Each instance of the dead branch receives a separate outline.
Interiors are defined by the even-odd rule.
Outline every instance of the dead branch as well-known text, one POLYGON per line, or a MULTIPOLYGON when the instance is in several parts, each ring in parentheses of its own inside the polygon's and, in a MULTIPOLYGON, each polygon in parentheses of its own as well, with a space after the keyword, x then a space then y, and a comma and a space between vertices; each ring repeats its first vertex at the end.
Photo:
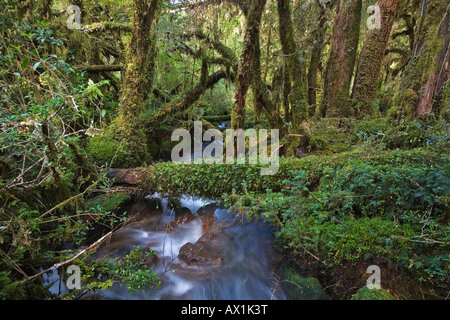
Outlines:
POLYGON ((107 239, 109 237, 112 235, 113 231, 111 231, 105 235, 91 245, 87 248, 81 251, 73 257, 67 260, 60 263, 58 263, 47 269, 40 272, 39 273, 25 279, 24 281, 28 281, 38 277, 46 273, 59 268, 72 262, 87 252, 91 251, 97 246, 107 239))

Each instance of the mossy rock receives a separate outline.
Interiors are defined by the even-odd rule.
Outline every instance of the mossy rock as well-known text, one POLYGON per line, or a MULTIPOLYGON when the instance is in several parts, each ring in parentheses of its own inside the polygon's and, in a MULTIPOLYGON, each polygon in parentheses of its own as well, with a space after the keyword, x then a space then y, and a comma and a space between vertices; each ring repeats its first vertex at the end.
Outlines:
POLYGON ((387 290, 380 288, 382 289, 368 289, 366 285, 365 287, 361 288, 352 296, 350 300, 396 300, 394 296, 392 296, 387 290))
POLYGON ((99 206, 105 211, 113 212, 118 210, 124 205, 131 200, 131 194, 123 193, 109 193, 107 194, 103 194, 96 197, 87 201, 87 209, 93 209, 99 206))
POLYGON ((322 287, 318 279, 311 277, 305 278, 296 273, 292 268, 284 265, 281 269, 281 274, 284 288, 288 296, 291 300, 330 300, 330 297, 326 293, 322 287))

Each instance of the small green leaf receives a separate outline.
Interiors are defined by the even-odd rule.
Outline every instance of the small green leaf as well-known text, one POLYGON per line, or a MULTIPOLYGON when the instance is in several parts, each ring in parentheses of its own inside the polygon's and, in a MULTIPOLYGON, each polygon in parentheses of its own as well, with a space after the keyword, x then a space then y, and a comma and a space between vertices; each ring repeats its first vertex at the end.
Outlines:
POLYGON ((28 67, 30 61, 28 57, 25 56, 22 61, 22 68, 25 69, 28 67))
POLYGON ((34 64, 33 69, 35 72, 39 66, 40 66, 41 62, 38 62, 34 64))

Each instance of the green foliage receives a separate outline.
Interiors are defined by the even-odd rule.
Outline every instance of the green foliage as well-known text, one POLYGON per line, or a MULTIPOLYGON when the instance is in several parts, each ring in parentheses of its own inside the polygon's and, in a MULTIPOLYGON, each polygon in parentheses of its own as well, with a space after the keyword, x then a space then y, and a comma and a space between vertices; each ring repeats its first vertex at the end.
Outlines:
POLYGON ((443 150, 448 150, 450 146, 450 134, 448 128, 448 123, 432 120, 426 121, 410 120, 391 128, 384 138, 383 141, 387 148, 391 149, 398 148, 407 149, 420 147, 435 148, 443 150))
POLYGON ((263 193, 251 190, 237 195, 224 197, 228 205, 234 205, 234 209, 249 216, 261 215, 279 228, 276 234, 279 244, 293 256, 319 259, 324 269, 376 260, 383 264, 394 266, 404 272, 414 269, 417 278, 449 288, 450 282, 446 248, 450 240, 448 217, 448 201, 450 186, 450 169, 446 155, 433 156, 429 151, 416 149, 412 151, 397 151, 379 152, 377 156, 366 154, 336 156, 332 161, 330 157, 312 157, 313 161, 302 159, 303 169, 295 169, 295 160, 291 161, 291 171, 281 190, 269 190, 263 193))
POLYGON ((98 290, 103 290, 109 288, 115 283, 126 286, 131 294, 141 291, 146 291, 152 288, 160 289, 161 285, 160 279, 153 270, 152 260, 155 256, 156 252, 149 248, 142 248, 136 245, 128 254, 123 257, 114 259, 109 259, 105 258, 94 261, 90 260, 85 257, 76 263, 81 266, 82 272, 82 280, 88 290, 95 292, 98 290))
POLYGON ((364 287, 360 289, 353 295, 352 296, 350 300, 396 300, 387 290, 383 289, 376 289, 370 290, 366 287, 364 287))
POLYGON ((121 280, 128 288, 131 293, 149 289, 149 287, 154 286, 160 289, 161 282, 154 271, 152 266, 150 264, 150 259, 157 253, 149 248, 142 248, 138 246, 131 251, 128 255, 118 261, 111 270, 113 274, 121 280))
POLYGON ((359 140, 366 144, 372 144, 380 141, 385 135, 389 128, 387 121, 383 118, 376 119, 366 119, 358 122, 352 129, 353 133, 357 136, 359 140))
POLYGON ((322 287, 318 279, 316 278, 306 278, 302 277, 298 274, 290 267, 284 265, 281 269, 281 275, 284 289, 285 289, 290 299, 295 300, 328 300, 330 299, 322 287))

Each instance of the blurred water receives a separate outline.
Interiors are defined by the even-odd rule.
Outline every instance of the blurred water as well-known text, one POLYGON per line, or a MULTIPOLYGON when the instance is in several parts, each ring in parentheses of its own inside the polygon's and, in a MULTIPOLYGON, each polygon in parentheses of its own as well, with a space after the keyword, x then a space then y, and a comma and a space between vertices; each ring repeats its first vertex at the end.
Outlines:
MULTIPOLYGON (((183 195, 179 200, 182 206, 191 210, 192 214, 186 223, 176 225, 169 233, 163 228, 175 218, 175 212, 167 207, 167 198, 163 202, 163 213, 157 211, 140 203, 131 208, 128 212, 139 211, 139 219, 125 228, 115 233, 109 242, 98 249, 96 256, 122 257, 136 246, 149 247, 158 252, 155 268, 157 275, 161 278, 162 286, 160 290, 152 289, 148 292, 129 294, 127 288, 118 284, 99 293, 99 298, 108 299, 181 299, 200 300, 204 299, 241 300, 255 300, 286 299, 281 286, 277 286, 275 273, 279 257, 273 243, 273 233, 269 225, 260 221, 249 222, 223 208, 211 208, 208 220, 197 215, 198 210, 211 202, 183 195), (206 232, 214 234, 212 242, 207 249, 222 257, 224 261, 222 265, 199 265, 189 266, 178 258, 179 251, 187 242, 194 243, 206 232)), ((160 196, 156 194, 153 198, 160 196)))

